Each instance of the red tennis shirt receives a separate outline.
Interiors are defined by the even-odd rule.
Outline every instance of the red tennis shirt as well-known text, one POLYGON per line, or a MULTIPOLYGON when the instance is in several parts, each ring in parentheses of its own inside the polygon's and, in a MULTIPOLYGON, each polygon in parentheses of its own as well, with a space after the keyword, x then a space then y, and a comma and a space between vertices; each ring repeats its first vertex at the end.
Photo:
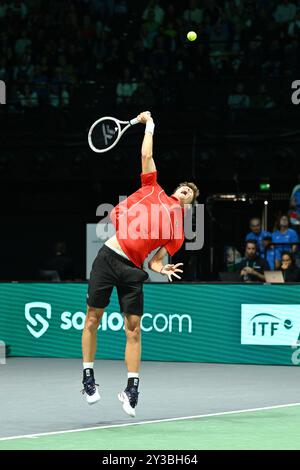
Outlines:
POLYGON ((141 267, 148 254, 157 248, 164 246, 172 257, 180 248, 184 240, 184 211, 181 207, 177 198, 173 196, 169 197, 157 182, 157 171, 141 175, 141 188, 139 189, 115 207, 111 212, 110 217, 115 227, 117 239, 123 251, 136 266, 141 267))

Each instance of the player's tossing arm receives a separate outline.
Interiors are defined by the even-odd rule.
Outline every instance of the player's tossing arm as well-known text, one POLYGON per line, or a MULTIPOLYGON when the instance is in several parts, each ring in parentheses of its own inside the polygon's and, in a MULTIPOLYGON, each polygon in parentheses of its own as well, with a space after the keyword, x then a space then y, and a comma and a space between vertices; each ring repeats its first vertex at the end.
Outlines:
POLYGON ((172 264, 169 264, 163 265, 162 261, 167 254, 168 253, 166 249, 167 248, 161 247, 152 258, 149 262, 148 265, 149 268, 154 271, 168 276, 169 281, 172 282, 172 276, 181 279, 181 277, 175 273, 179 272, 182 273, 183 271, 177 267, 183 265, 183 263, 177 263, 176 265, 172 264))
POLYGON ((153 158, 153 143, 154 123, 150 112, 142 112, 138 117, 141 123, 146 124, 145 134, 142 145, 141 151, 142 169, 142 173, 145 174, 156 171, 156 167, 153 158))

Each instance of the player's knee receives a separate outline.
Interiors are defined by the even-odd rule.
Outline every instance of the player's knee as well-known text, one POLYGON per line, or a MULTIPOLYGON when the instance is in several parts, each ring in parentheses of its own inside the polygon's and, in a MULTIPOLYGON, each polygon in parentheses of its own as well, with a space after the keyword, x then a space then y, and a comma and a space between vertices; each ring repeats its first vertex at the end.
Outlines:
POLYGON ((92 332, 98 329, 98 328, 100 324, 103 312, 103 310, 89 307, 88 310, 85 323, 85 328, 92 332))
POLYGON ((140 325, 135 325, 126 328, 126 335, 128 340, 131 341, 139 341, 141 336, 141 329, 140 325))

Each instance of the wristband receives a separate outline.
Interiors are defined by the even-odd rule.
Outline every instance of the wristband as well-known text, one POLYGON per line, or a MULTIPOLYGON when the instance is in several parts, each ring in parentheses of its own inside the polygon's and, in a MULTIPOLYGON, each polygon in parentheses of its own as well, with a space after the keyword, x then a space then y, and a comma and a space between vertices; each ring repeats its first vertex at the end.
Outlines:
POLYGON ((153 136, 154 132, 154 129, 155 125, 153 121, 152 120, 148 120, 150 121, 147 121, 146 125, 145 132, 150 132, 153 136))

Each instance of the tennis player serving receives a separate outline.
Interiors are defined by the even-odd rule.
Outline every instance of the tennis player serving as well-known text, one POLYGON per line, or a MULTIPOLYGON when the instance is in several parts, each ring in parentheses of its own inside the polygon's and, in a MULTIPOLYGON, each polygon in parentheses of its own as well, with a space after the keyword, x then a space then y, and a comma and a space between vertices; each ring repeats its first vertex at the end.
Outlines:
POLYGON ((163 265, 163 260, 168 253, 172 257, 182 246, 184 239, 183 218, 185 209, 196 201, 199 192, 195 184, 187 182, 181 183, 170 198, 157 182, 157 173, 152 154, 153 144, 154 122, 149 112, 142 112, 137 118, 141 124, 145 124, 145 133, 141 150, 142 171, 140 188, 114 208, 110 216, 117 233, 107 241, 99 251, 92 266, 87 295, 87 314, 82 338, 83 360, 83 392, 89 405, 100 401, 100 394, 94 376, 94 361, 96 350, 97 331, 105 308, 109 303, 113 287, 116 287, 121 311, 124 315, 126 338, 125 362, 128 372, 127 387, 118 396, 126 413, 134 418, 138 399, 139 374, 141 355, 141 318, 143 314, 143 284, 149 276, 142 268, 143 262, 152 251, 159 248, 149 263, 149 268, 168 277, 169 282, 173 277, 180 278, 182 263, 163 265))

